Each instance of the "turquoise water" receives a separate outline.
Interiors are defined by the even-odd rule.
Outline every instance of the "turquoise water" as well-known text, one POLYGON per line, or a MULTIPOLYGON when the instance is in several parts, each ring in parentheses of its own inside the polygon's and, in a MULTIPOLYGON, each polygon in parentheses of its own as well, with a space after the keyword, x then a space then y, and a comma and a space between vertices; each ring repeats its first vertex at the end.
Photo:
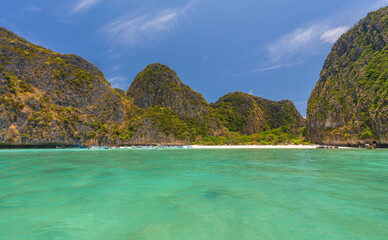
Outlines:
POLYGON ((388 150, 349 150, 327 149, 297 150, 197 150, 0 150, 0 239, 155 239, 159 240, 168 239, 299 239, 388 239, 388 150))

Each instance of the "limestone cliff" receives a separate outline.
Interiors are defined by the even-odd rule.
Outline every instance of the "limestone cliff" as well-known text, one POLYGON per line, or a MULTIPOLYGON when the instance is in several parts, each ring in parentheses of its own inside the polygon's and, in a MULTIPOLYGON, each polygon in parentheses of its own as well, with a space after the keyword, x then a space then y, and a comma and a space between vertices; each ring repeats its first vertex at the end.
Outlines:
POLYGON ((77 144, 88 145, 95 144, 118 145, 141 144, 188 144, 194 142, 213 142, 219 139, 233 139, 233 145, 246 140, 246 136, 239 137, 239 134, 250 134, 272 129, 285 125, 301 125, 303 121, 293 104, 289 101, 275 102, 240 93, 227 94, 211 107, 201 95, 182 83, 176 73, 168 67, 158 63, 149 65, 137 75, 126 93, 120 89, 112 89, 101 71, 92 64, 75 55, 60 54, 33 44, 5 29, 0 27, 0 147, 15 145, 70 145, 77 144), (232 100, 237 96, 238 101, 232 100))
POLYGON ((101 71, 85 60, 75 55, 60 54, 32 44, 3 28, 0 28, 0 143, 5 144, 84 144, 113 143, 120 140, 116 133, 125 128, 124 124, 126 115, 126 108, 121 98, 109 85, 101 71))
MULTIPOLYGON (((144 70, 139 73, 131 84, 127 92, 127 95, 135 105, 143 110, 143 121, 148 125, 148 129, 160 129, 165 135, 162 139, 173 139, 174 137, 179 141, 187 142, 195 140, 204 136, 212 136, 226 134, 227 132, 218 119, 202 95, 196 92, 182 82, 174 71, 165 65, 156 63, 147 66, 144 70), (154 124, 151 128, 149 124, 154 124)), ((160 139, 160 132, 156 131, 153 139, 160 139)), ((144 135, 144 131, 140 131, 139 135, 144 135)))
POLYGON ((308 101, 307 118, 308 136, 310 140, 320 143, 324 143, 357 145, 367 143, 376 143, 382 145, 388 145, 388 52, 387 44, 388 38, 388 6, 370 13, 350 30, 338 39, 324 63, 319 79, 308 101))
POLYGON ((216 103, 210 104, 215 110, 225 126, 232 132, 237 132, 249 135, 263 131, 275 129, 285 125, 294 125, 298 127, 304 125, 304 120, 291 101, 287 100, 277 101, 273 101, 240 92, 233 92, 221 97, 216 103))

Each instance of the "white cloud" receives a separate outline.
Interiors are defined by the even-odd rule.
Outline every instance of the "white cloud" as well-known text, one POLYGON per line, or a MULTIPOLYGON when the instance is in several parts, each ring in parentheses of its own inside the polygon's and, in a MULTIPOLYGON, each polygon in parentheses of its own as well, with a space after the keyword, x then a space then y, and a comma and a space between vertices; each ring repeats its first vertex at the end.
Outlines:
POLYGON ((346 31, 350 28, 346 26, 342 26, 332 29, 330 29, 323 33, 322 34, 320 38, 323 42, 330 43, 330 44, 335 43, 342 34, 346 32, 346 31))
POLYGON ((335 14, 325 19, 307 27, 300 27, 293 31, 279 38, 267 46, 267 51, 271 61, 275 63, 295 62, 295 60, 302 62, 311 56, 322 53, 322 50, 326 50, 337 41, 339 37, 343 34, 354 24, 358 22, 361 18, 365 17, 368 12, 376 10, 387 5, 388 0, 379 0, 375 1, 367 1, 349 8, 340 10, 335 14))
POLYGON ((253 95, 253 90, 249 90, 248 94, 253 95))
POLYGON ((114 77, 112 78, 111 78, 107 81, 112 82, 124 81, 127 79, 123 77, 114 77))
POLYGON ((257 73, 264 72, 281 68, 286 67, 288 67, 294 65, 290 63, 286 63, 284 64, 277 64, 269 66, 256 68, 246 72, 230 75, 230 77, 239 77, 247 75, 254 73, 257 73))
POLYGON ((285 64, 279 64, 266 67, 263 67, 252 70, 251 72, 263 72, 277 69, 290 66, 293 64, 287 63, 285 64))
POLYGON ((112 88, 117 88, 124 89, 127 85, 127 78, 123 77, 121 77, 117 76, 119 77, 114 77, 107 80, 111 83, 112 88))
POLYGON ((122 55, 122 53, 121 52, 117 52, 115 48, 112 48, 108 50, 107 54, 109 58, 114 59, 120 58, 122 55))
POLYGON ((266 49, 269 58, 266 63, 259 67, 242 73, 231 75, 231 77, 238 77, 255 73, 259 73, 297 65, 303 63, 309 57, 320 53, 330 45, 336 42, 339 37, 350 28, 346 26, 331 26, 323 22, 320 22, 305 28, 299 28, 275 40, 272 44, 268 45, 266 49))
POLYGON ((368 12, 376 10, 387 5, 388 4, 388 0, 379 0, 374 2, 366 1, 361 4, 357 4, 351 7, 345 9, 341 9, 335 14, 330 16, 326 19, 320 21, 307 27, 300 27, 289 33, 273 41, 265 49, 268 55, 266 59, 260 63, 258 67, 242 73, 232 75, 229 77, 238 77, 250 74, 264 72, 297 65, 304 63, 310 57, 324 52, 330 50, 330 46, 337 41, 339 37, 349 29, 349 27, 358 22, 361 18, 365 17, 368 12))
POLYGON ((80 11, 85 10, 100 2, 102 0, 79 0, 76 4, 72 10, 73 13, 76 13, 80 11))
POLYGON ((170 31, 177 25, 179 18, 185 14, 188 9, 193 5, 190 3, 184 7, 170 8, 165 9, 158 12, 144 14, 138 17, 128 16, 123 16, 116 20, 108 24, 101 29, 101 31, 109 42, 114 45, 118 44, 125 45, 129 47, 132 47, 147 40, 155 39, 160 36, 161 33, 170 31))
POLYGON ((318 23, 306 28, 299 28, 294 31, 283 36, 278 39, 267 47, 268 53, 272 61, 287 61, 291 58, 303 58, 314 55, 321 52, 321 49, 329 44, 333 44, 342 34, 346 32, 349 27, 347 26, 337 26, 333 27, 328 25, 324 23, 318 23))

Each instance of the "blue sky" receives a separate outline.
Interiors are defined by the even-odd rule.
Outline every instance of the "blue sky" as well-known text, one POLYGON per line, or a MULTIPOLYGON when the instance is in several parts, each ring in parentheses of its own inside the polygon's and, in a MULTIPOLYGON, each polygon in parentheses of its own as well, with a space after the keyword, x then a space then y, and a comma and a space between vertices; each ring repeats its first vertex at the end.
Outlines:
POLYGON ((92 62, 101 69, 112 86, 126 90, 138 72, 151 63, 158 62, 168 65, 177 72, 182 81, 203 95, 208 102, 213 102, 228 92, 241 91, 273 100, 289 99, 293 101, 303 116, 305 116, 307 100, 318 79, 324 60, 338 37, 370 12, 388 4, 388 0, 241 0, 183 0, 179 1, 131 0, 0 0, 0 26, 4 27, 34 43, 61 53, 74 53, 92 62))

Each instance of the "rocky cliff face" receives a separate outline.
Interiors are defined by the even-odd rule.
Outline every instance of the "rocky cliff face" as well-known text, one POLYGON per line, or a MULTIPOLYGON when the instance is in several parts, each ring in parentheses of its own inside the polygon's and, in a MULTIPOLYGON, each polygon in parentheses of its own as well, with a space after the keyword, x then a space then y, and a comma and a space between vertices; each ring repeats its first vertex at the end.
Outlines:
POLYGON ((126 107, 119 95, 111 89, 102 72, 93 65, 76 55, 59 54, 39 46, 34 45, 19 37, 3 28, 0 28, 0 143, 17 144, 42 144, 51 143, 58 144, 91 143, 112 143, 120 139, 113 132, 126 128, 121 124, 124 124, 126 115, 126 107))
MULTIPOLYGON (((127 95, 135 105, 143 110, 142 115, 143 121, 148 129, 160 129, 165 136, 161 136, 156 130, 153 139, 170 139, 169 142, 175 137, 178 142, 187 142, 196 140, 198 137, 219 135, 226 134, 226 130, 221 124, 201 94, 197 93, 188 86, 182 83, 175 72, 167 66, 157 63, 148 66, 137 75, 127 91, 127 95), (151 128, 150 124, 154 125, 151 128)), ((139 131, 140 135, 144 135, 144 131, 139 131)))
POLYGON ((274 101, 268 100, 248 94, 240 92, 233 92, 221 97, 216 103, 210 104, 215 110, 225 126, 232 132, 237 132, 248 135, 277 128, 284 125, 293 125, 300 126, 304 125, 304 120, 291 101, 287 100, 279 101, 274 101))
POLYGON ((241 93, 228 94, 211 107, 200 94, 181 82, 176 73, 167 66, 160 64, 151 64, 137 75, 127 92, 117 89, 112 89, 101 71, 85 60, 75 55, 60 54, 33 44, 0 27, 0 145, 40 145, 105 144, 109 145, 128 144, 185 144, 218 137, 223 138, 231 136, 238 140, 238 133, 249 134, 290 124, 301 125, 302 119, 290 101, 275 102, 241 93))
POLYGON ((133 103, 140 108, 146 109, 154 106, 165 107, 169 108, 175 112, 180 116, 184 118, 186 117, 191 118, 197 117, 202 119, 203 115, 207 115, 209 111, 207 102, 201 95, 193 90, 188 86, 182 83, 175 71, 174 71, 167 66, 157 63, 146 66, 146 68, 137 75, 127 91, 127 96, 133 99, 133 103))
POLYGON ((318 81, 308 101, 307 118, 308 136, 310 140, 320 143, 324 143, 357 145, 367 143, 375 143, 388 146, 388 51, 387 47, 388 35, 388 6, 377 11, 370 13, 337 41, 325 61, 318 81))

